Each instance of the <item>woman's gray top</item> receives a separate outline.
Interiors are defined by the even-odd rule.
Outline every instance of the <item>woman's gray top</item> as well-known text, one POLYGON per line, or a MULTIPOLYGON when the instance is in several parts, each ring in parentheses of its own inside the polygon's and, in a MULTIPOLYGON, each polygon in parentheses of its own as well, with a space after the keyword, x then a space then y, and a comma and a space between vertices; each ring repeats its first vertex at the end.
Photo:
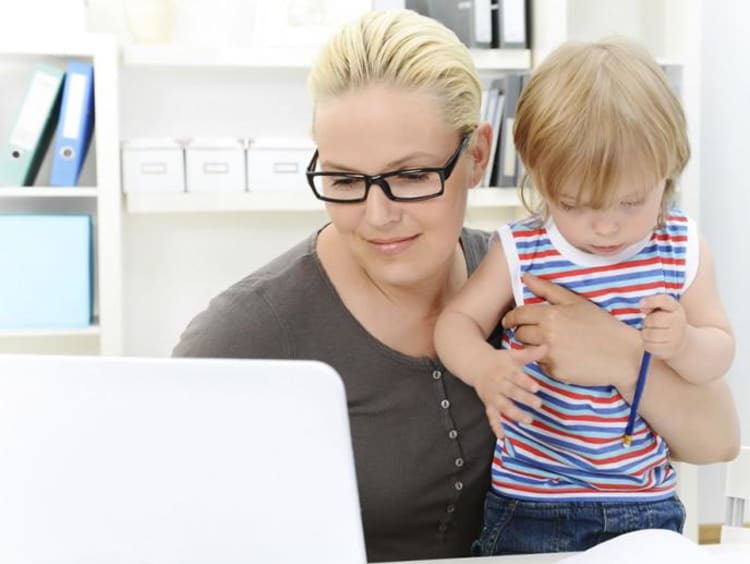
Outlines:
MULTIPOLYGON (((328 363, 340 373, 346 388, 368 559, 372 561, 404 560, 466 556, 480 531, 484 495, 489 487, 490 465, 495 440, 486 420, 485 409, 473 390, 444 369, 437 359, 409 357, 387 347, 370 335, 347 310, 326 274, 316 254, 315 234, 217 296, 188 326, 174 352, 174 356, 252 358, 313 359, 328 363)), ((487 250, 488 234, 464 228, 461 238, 469 272, 473 272, 487 250)), ((325 518, 325 507, 320 508, 321 518, 325 518)), ((300 502, 304 504, 304 491, 300 492, 300 502)))

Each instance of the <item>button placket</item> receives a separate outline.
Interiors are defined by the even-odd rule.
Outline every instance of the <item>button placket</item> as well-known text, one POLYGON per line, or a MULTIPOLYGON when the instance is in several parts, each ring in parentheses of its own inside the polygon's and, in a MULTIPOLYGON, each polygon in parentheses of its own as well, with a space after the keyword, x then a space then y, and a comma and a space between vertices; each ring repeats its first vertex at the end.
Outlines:
POLYGON ((443 535, 447 532, 457 510, 457 506, 464 488, 464 483, 460 479, 465 462, 459 439, 459 432, 453 419, 451 411, 451 401, 448 399, 446 373, 441 365, 435 364, 431 373, 432 380, 436 387, 432 389, 436 392, 442 414, 441 418, 448 438, 451 445, 450 450, 454 453, 450 463, 454 470, 450 479, 450 488, 453 492, 446 501, 444 517, 438 525, 438 534, 443 535))

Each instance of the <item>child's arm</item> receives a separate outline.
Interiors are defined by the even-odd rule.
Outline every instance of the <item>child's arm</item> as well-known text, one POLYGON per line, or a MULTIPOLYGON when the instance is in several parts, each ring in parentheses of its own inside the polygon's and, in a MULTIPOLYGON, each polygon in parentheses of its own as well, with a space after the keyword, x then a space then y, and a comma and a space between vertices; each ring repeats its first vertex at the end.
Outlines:
POLYGON ((692 383, 704 383, 720 378, 729 370, 734 356, 734 338, 730 324, 719 297, 715 282, 713 261, 705 240, 700 237, 700 260, 695 279, 678 302, 666 294, 643 299, 640 306, 646 315, 642 335, 645 349, 654 356, 662 359, 686 380, 692 383))
POLYGON ((540 359, 544 352, 543 346, 510 351, 494 349, 486 340, 512 302, 512 288, 507 265, 502 247, 497 239, 493 238, 488 252, 476 271, 441 314, 435 327, 435 347, 443 364, 466 383, 474 387, 485 406, 490 423, 496 435, 500 438, 504 436, 500 419, 501 413, 509 418, 528 423, 531 417, 514 404, 513 400, 538 408, 539 400, 534 394, 537 384, 521 370, 524 365, 540 359))

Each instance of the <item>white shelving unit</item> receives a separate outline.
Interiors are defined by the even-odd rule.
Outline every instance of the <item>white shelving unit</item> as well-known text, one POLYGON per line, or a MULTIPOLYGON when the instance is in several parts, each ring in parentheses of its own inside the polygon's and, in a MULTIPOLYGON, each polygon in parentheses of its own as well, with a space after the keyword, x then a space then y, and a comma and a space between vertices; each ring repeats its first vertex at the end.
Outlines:
MULTIPOLYGON (((21 187, 0 187, 0 212, 47 213, 86 213, 92 215, 94 223, 94 286, 95 316, 90 326, 78 329, 47 328, 38 330, 0 331, 0 352, 72 354, 99 354, 116 355, 122 353, 122 265, 121 234, 122 202, 119 177, 120 161, 119 153, 118 54, 117 46, 112 36, 101 34, 78 34, 67 37, 62 35, 53 37, 35 37, 29 35, 0 38, 0 64, 17 68, 30 67, 37 62, 51 63, 63 68, 69 58, 89 59, 93 64, 95 76, 95 127, 85 169, 96 170, 91 186, 64 188, 43 186, 21 187)), ((26 85, 6 85, 5 91, 22 92, 26 85)), ((4 105, 18 102, 5 95, 4 105)))
POLYGON ((97 188, 81 187, 73 187, 69 188, 63 187, 46 187, 37 186, 33 187, 0 187, 0 198, 17 198, 21 199, 36 198, 95 198, 99 195, 97 188))
MULTIPOLYGON (((149 46, 130 45, 122 48, 122 64, 129 66, 197 67, 218 67, 307 69, 311 67, 318 51, 318 47, 256 47, 212 49, 208 48, 195 48, 171 45, 149 46)), ((528 69, 531 62, 531 51, 516 49, 512 50, 490 49, 482 50, 474 49, 472 53, 479 70, 512 69, 528 69)))
MULTIPOLYGON (((187 73, 195 76, 220 74, 235 71, 288 71, 307 74, 319 49, 315 47, 257 47, 209 49, 171 45, 153 46, 130 45, 122 47, 121 62, 126 72, 148 75, 150 70, 161 69, 184 77, 187 73)), ((307 194, 302 197, 294 193, 249 192, 232 194, 178 193, 167 194, 126 193, 126 211, 131 214, 225 212, 298 212, 323 210, 323 205, 307 194)), ((472 53, 479 70, 483 72, 497 72, 503 70, 524 70, 531 66, 531 50, 474 49, 472 53)), ((469 198, 469 208, 517 208, 521 203, 513 190, 480 188, 471 192, 469 198)))

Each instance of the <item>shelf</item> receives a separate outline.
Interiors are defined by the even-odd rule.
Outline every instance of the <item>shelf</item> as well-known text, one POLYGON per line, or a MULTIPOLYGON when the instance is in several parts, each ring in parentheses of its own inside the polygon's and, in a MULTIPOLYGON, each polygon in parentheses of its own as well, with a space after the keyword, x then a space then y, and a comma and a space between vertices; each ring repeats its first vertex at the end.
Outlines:
POLYGON ((54 338, 58 339, 67 338, 85 338, 98 337, 101 331, 99 325, 93 325, 85 328, 43 329, 30 329, 10 330, 0 329, 0 339, 15 339, 54 338))
POLYGON ((472 49, 471 52, 478 70, 528 70, 531 66, 531 51, 520 49, 472 49))
POLYGON ((0 198, 4 197, 17 198, 95 198, 98 194, 98 189, 89 187, 0 187, 0 198))
POLYGON ((139 46, 134 45, 122 47, 122 61, 124 65, 137 66, 213 67, 287 68, 305 69, 311 66, 318 51, 318 47, 298 48, 268 47, 246 48, 225 48, 219 49, 166 45, 167 46, 139 46))
POLYGON ((126 193, 126 210, 131 213, 191 213, 214 212, 249 211, 265 212, 270 211, 319 211, 324 209, 322 203, 314 198, 312 193, 302 192, 246 192, 224 193, 126 193))
POLYGON ((109 50, 114 49, 115 45, 111 35, 102 33, 90 33, 52 36, 44 35, 40 36, 24 32, 16 34, 4 34, 0 39, 0 52, 4 55, 25 55, 67 57, 90 57, 109 50))
MULTIPOLYGON (((322 203, 306 192, 239 192, 235 193, 126 193, 126 208, 129 213, 193 213, 216 212, 280 212, 321 211, 325 208, 322 203)), ((516 189, 477 188, 469 191, 469 208, 480 208, 516 207, 521 205, 516 189)))
POLYGON ((523 206, 522 205, 517 188, 496 188, 478 187, 469 191, 468 208, 511 208, 523 206))
MULTIPOLYGON (((319 47, 255 47, 214 49, 173 45, 157 46, 146 46, 132 45, 122 47, 122 61, 124 65, 135 66, 213 67, 287 68, 292 69, 307 69, 311 67, 319 50, 319 47)), ((519 69, 529 69, 531 61, 530 50, 512 50, 486 49, 472 51, 478 70, 519 69)))

